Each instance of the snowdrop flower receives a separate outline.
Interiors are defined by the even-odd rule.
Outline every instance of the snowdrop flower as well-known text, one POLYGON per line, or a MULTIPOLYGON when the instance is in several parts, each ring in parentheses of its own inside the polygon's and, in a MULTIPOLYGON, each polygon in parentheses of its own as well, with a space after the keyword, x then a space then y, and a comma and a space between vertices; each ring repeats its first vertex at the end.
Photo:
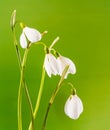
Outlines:
MULTIPOLYGON (((41 36, 40 32, 33 28, 27 27, 28 26, 23 27, 23 25, 21 25, 23 28, 22 35, 21 33, 20 40, 20 44, 22 48, 27 48, 28 44, 28 42, 33 43, 37 42, 41 40, 41 36)), ((21 24, 22 24, 22 23, 21 22, 21 24)))
POLYGON ((65 114, 72 119, 78 119, 80 115, 83 111, 83 105, 81 100, 76 94, 74 95, 70 95, 70 96, 67 100, 64 108, 65 114))
POLYGON ((69 65, 69 68, 65 76, 66 79, 69 73, 74 74, 76 73, 76 69, 75 65, 70 59, 63 56, 59 55, 57 59, 57 60, 59 67, 59 75, 61 76, 66 66, 69 65))
POLYGON ((52 74, 55 75, 59 74, 58 73, 58 65, 57 60, 51 53, 47 53, 45 57, 44 63, 44 67, 49 77, 51 77, 52 74))

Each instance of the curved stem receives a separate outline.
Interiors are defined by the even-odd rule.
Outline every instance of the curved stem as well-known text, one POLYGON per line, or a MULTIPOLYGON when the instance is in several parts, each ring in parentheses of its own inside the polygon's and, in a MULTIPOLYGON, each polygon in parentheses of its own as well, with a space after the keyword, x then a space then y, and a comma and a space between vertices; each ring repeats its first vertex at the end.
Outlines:
MULTIPOLYGON (((28 90, 27 85, 24 79, 24 86, 26 95, 28 102, 30 110, 32 122, 32 130, 34 130, 34 120, 33 113, 33 109, 30 97, 28 90)), ((20 52, 18 46, 18 44, 16 38, 15 32, 15 28, 13 28, 12 32, 13 34, 14 44, 16 51, 18 59, 18 61, 20 69, 21 69, 21 65, 22 63, 21 60, 22 62, 20 52)))
POLYGON ((44 48, 47 47, 45 43, 43 42, 37 42, 34 44, 39 45, 43 45, 44 48))
POLYGON ((68 70, 69 66, 67 65, 64 70, 61 77, 59 82, 52 95, 49 102, 46 112, 43 123, 42 128, 42 130, 45 130, 46 123, 48 115, 49 112, 52 105, 57 94, 61 87, 61 85, 68 70))
POLYGON ((21 68, 21 75, 19 88, 18 93, 18 130, 22 130, 22 114, 21 110, 22 102, 22 94, 24 83, 24 71, 27 57, 28 52, 28 50, 29 52, 28 47, 25 51, 22 63, 21 68))
POLYGON ((30 109, 31 116, 32 124, 32 130, 34 130, 34 122, 33 109, 30 97, 27 87, 26 82, 24 86, 25 86, 24 89, 25 87, 25 91, 27 98, 30 109))
MULTIPOLYGON (((34 111, 34 115, 33 113, 34 117, 34 120, 36 118, 37 114, 40 104, 42 94, 43 90, 44 83, 45 75, 45 71, 44 66, 43 64, 42 73, 42 74, 40 86, 37 99, 36 104, 34 111)), ((29 130, 33 129, 32 128, 32 121, 31 121, 29 126, 29 130)))
POLYGON ((70 82, 68 82, 68 85, 71 86, 71 91, 72 95, 75 95, 76 94, 76 90, 72 83, 70 82))

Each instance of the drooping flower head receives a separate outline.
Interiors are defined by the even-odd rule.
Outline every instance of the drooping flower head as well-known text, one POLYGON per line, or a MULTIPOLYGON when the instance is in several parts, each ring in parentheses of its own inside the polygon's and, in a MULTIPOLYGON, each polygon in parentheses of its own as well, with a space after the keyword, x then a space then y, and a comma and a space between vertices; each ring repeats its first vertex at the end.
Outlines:
POLYGON ((61 76, 65 67, 68 65, 69 65, 69 68, 65 76, 66 79, 69 73, 74 74, 76 73, 76 69, 75 65, 69 58, 59 55, 58 54, 57 63, 58 61, 59 71, 59 75, 61 76))
POLYGON ((72 119, 78 119, 80 115, 83 111, 83 105, 81 100, 75 93, 74 95, 70 95, 70 96, 67 100, 65 104, 64 111, 67 116, 72 119))
POLYGON ((20 24, 23 29, 22 34, 20 36, 20 44, 22 48, 27 48, 28 44, 30 43, 34 43, 40 41, 42 36, 41 37, 41 33, 37 30, 36 29, 25 26, 21 23, 22 24, 20 24))
POLYGON ((57 60, 55 56, 49 52, 48 48, 47 50, 44 61, 44 67, 49 77, 51 77, 52 73, 54 75, 57 75, 59 72, 57 60))
POLYGON ((46 70, 48 75, 49 75, 50 78, 51 76, 51 74, 57 75, 57 74, 61 76, 62 76, 64 70, 66 66, 69 66, 69 68, 67 72, 68 73, 66 73, 64 78, 68 78, 67 77, 69 73, 74 74, 76 73, 76 69, 75 65, 70 59, 60 55, 59 53, 55 51, 55 49, 53 49, 53 47, 55 44, 59 39, 59 37, 57 37, 57 39, 56 37, 50 46, 47 50, 45 58, 45 62, 44 67, 45 65, 45 70, 46 70), (50 52, 52 50, 54 50, 55 55, 57 56, 57 60, 56 57, 53 56, 50 52))

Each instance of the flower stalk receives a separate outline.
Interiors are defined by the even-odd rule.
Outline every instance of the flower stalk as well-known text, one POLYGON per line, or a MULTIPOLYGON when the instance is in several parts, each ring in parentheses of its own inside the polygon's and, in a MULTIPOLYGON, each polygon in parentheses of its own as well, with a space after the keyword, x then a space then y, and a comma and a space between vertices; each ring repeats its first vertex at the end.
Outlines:
MULTIPOLYGON (((21 72, 22 66, 22 62, 21 55, 19 50, 17 41, 16 36, 15 30, 16 20, 16 10, 14 10, 11 17, 10 24, 12 31, 14 44, 16 52, 19 65, 20 70, 21 72)), ((24 84, 23 82, 24 86, 26 95, 30 110, 32 122, 32 130, 34 130, 34 122, 33 113, 33 109, 30 97, 28 90, 27 85, 25 81, 26 80, 23 80, 24 84)))
MULTIPOLYGON (((34 124, 33 113, 33 109, 30 97, 28 90, 27 85, 25 81, 26 80, 23 80, 24 84, 23 82, 24 86, 26 95, 29 106, 31 115, 32 124, 33 130, 34 130, 34 124)), ((18 44, 16 38, 15 32, 15 28, 14 27, 12 32, 13 32, 14 45, 16 50, 17 58, 18 56, 18 61, 20 69, 21 71, 22 67, 22 62, 20 52, 18 46, 18 44)))
POLYGON ((52 95, 49 102, 46 112, 43 123, 42 128, 42 130, 45 130, 46 123, 48 115, 49 112, 52 105, 57 94, 61 87, 61 85, 68 70, 69 66, 67 65, 64 70, 59 82, 52 95))
POLYGON ((22 93, 24 85, 24 73, 25 67, 27 56, 29 50, 28 47, 25 51, 23 58, 23 60, 21 66, 21 75, 19 87, 18 94, 18 130, 22 130, 22 114, 21 110, 22 102, 22 93))
MULTIPOLYGON (((36 118, 37 114, 39 108, 42 95, 44 83, 45 75, 44 63, 42 69, 42 74, 40 86, 37 99, 36 104, 33 115, 34 119, 36 118)), ((29 130, 33 129, 32 128, 32 121, 31 121, 29 126, 29 130)))

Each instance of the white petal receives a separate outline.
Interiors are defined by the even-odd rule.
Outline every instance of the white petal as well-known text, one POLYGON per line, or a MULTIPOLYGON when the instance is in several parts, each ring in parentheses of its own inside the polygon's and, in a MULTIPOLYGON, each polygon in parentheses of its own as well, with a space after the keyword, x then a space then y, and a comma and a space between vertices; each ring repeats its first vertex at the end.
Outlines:
POLYGON ((51 77, 51 74, 56 75, 58 74, 58 66, 56 58, 50 53, 48 54, 46 54, 44 64, 45 69, 49 77, 51 77))
POLYGON ((77 95, 71 95, 66 102, 64 109, 66 115, 71 118, 73 119, 77 119, 83 111, 83 105, 81 100, 80 99, 77 95))
POLYGON ((79 107, 79 112, 82 113, 83 111, 83 105, 81 100, 77 95, 77 100, 79 100, 79 104, 78 102, 79 106, 78 109, 79 107))
POLYGON ((23 31, 25 34, 28 40, 32 43, 37 42, 41 40, 41 36, 40 32, 35 29, 27 27, 26 26, 23 30, 23 31))
POLYGON ((66 79, 69 73, 74 74, 76 73, 76 69, 75 65, 70 59, 63 56, 60 56, 56 59, 58 60, 59 68, 59 72, 60 76, 61 76, 66 66, 69 65, 69 68, 65 76, 66 79))
MULTIPOLYGON (((56 74, 53 69, 51 63, 51 58, 50 53, 48 54, 46 54, 47 60, 47 64, 48 72, 47 70, 48 75, 51 75, 51 74, 56 75, 56 74)), ((50 77, 52 76, 48 76, 50 77)))
POLYGON ((54 75, 58 74, 58 64, 56 59, 50 52, 49 56, 49 60, 52 71, 52 72, 54 75))
POLYGON ((61 76, 63 71, 66 66, 65 61, 64 63, 61 57, 58 57, 57 60, 59 67, 59 75, 61 76))
POLYGON ((27 41, 25 36, 23 32, 20 37, 20 44, 22 48, 27 48, 27 41))
POLYGON ((68 72, 69 70, 69 73, 75 74, 76 73, 76 69, 75 65, 69 58, 63 57, 63 58, 68 65, 70 65, 68 72))
POLYGON ((51 76, 51 71, 49 62, 48 57, 48 55, 46 54, 44 62, 44 66, 47 73, 50 78, 51 76))

